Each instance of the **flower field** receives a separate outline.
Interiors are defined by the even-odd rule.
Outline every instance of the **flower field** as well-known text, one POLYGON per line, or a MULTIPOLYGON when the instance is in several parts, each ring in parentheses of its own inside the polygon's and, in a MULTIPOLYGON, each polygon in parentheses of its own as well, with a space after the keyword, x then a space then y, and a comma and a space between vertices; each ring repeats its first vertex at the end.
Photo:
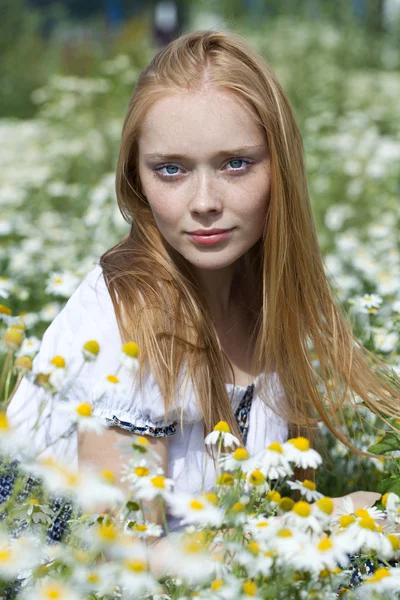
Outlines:
MULTIPOLYGON (((394 598, 400 587, 400 569, 395 565, 400 553, 395 527, 400 521, 400 470, 396 457, 400 449, 400 435, 389 433, 379 419, 362 408, 363 423, 347 414, 352 441, 361 450, 394 456, 389 461, 354 456, 321 427, 322 445, 313 451, 305 438, 295 438, 284 444, 273 443, 262 455, 251 457, 232 440, 232 452, 221 453, 222 438, 230 433, 218 423, 211 440, 220 455, 215 490, 195 498, 171 492, 167 475, 161 471, 145 437, 127 446, 125 477, 132 493, 128 498, 115 484, 115 475, 108 472, 77 475, 66 465, 34 460, 25 444, 18 445, 3 410, 0 414, 1 478, 9 477, 13 484, 0 502, 0 598, 87 600, 125 598, 289 599, 368 598, 394 598), (173 534, 152 547, 148 541, 161 535, 161 527, 149 521, 143 504, 153 498, 188 524, 184 535, 173 534), (378 506, 367 511, 343 504, 335 514, 331 498, 362 489, 385 493, 378 506), (49 543, 48 533, 61 513, 71 519, 69 536, 61 542, 49 543), (316 484, 290 481, 295 466, 317 468, 316 484), (114 509, 108 514, 94 514, 97 502, 106 497, 114 509), (357 565, 361 566, 364 583, 355 588, 357 565), (24 459, 17 469, 13 461, 17 449, 24 459), (56 516, 53 494, 61 498, 56 516)), ((55 73, 31 97, 38 110, 32 120, 0 119, 0 162, 0 395, 5 408, 15 382, 25 374, 41 387, 47 403, 58 397, 61 410, 67 410, 72 432, 82 427, 100 431, 104 424, 92 414, 91 404, 65 407, 61 401, 70 375, 63 357, 55 357, 41 379, 30 370, 44 332, 101 254, 129 231, 118 211, 114 192, 114 174, 123 119, 136 78, 153 54, 144 44, 140 52, 121 52, 101 63, 90 78, 55 73)), ((363 344, 392 366, 394 379, 400 377, 400 63, 392 42, 382 40, 370 57, 362 33, 281 18, 244 35, 265 54, 292 102, 303 137, 311 198, 319 239, 332 288, 363 344)), ((83 367, 88 369, 100 350, 93 339, 82 350, 83 367)), ((130 345, 121 352, 121 369, 135 369, 135 352, 130 345)))

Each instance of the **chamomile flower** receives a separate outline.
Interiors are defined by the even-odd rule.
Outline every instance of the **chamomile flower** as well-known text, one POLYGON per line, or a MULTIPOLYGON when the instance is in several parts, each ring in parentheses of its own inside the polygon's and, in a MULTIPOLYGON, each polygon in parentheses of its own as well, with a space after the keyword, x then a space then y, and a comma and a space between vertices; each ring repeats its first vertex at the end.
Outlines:
POLYGON ((163 532, 163 528, 159 525, 148 521, 142 522, 129 521, 129 522, 125 524, 125 532, 133 535, 138 538, 143 539, 150 537, 160 537, 163 532))
POLYGON ((394 568, 390 569, 383 567, 378 569, 369 577, 365 577, 364 580, 363 591, 366 595, 370 593, 372 598, 376 598, 376 593, 380 594, 395 593, 400 589, 400 568, 394 568))
POLYGON ((138 355, 139 351, 138 345, 134 342, 128 342, 123 345, 120 357, 120 361, 123 366, 127 369, 132 372, 136 372, 139 367, 138 355))
POLYGON ((357 308, 358 312, 368 314, 368 313, 377 312, 383 302, 382 297, 376 294, 365 294, 364 296, 356 298, 354 306, 357 308))
POLYGON ((230 432, 229 424, 224 421, 220 421, 214 428, 212 432, 207 435, 204 441, 206 445, 212 446, 221 440, 224 446, 229 447, 240 446, 241 444, 239 440, 234 436, 230 432))
POLYGON ((314 515, 321 524, 323 529, 329 526, 332 520, 333 511, 335 507, 332 499, 328 497, 322 497, 312 504, 312 510, 314 515))
POLYGON ((21 600, 51 600, 55 599, 60 600, 80 600, 80 594, 75 591, 67 584, 63 581, 47 577, 42 579, 37 580, 35 587, 27 586, 23 591, 21 595, 21 600))
POLYGON ((233 453, 221 456, 219 461, 220 465, 224 470, 231 471, 235 471, 239 469, 246 474, 250 469, 253 469, 254 459, 249 457, 249 453, 245 448, 239 447, 233 453))
POLYGON ((344 567, 349 563, 349 559, 348 555, 344 549, 336 544, 335 536, 322 538, 316 542, 310 541, 303 550, 294 556, 291 560, 292 565, 299 570, 311 572, 317 574, 325 568, 332 570, 336 568, 339 563, 344 567))
POLYGON ((396 494, 392 492, 388 492, 390 493, 383 495, 382 502, 385 507, 388 520, 394 523, 400 523, 400 497, 396 494))
POLYGON ((296 480, 295 482, 289 481, 287 483, 290 489, 300 491, 301 495, 304 496, 307 501, 310 502, 317 500, 323 497, 323 494, 316 491, 316 487, 315 483, 306 479, 303 481, 296 480))
POLYGON ((115 374, 107 374, 95 387, 94 391, 94 395, 96 399, 101 399, 103 395, 107 394, 114 395, 123 395, 129 393, 127 387, 119 377, 115 374))
POLYGON ((100 351, 100 347, 97 341, 95 340, 88 340, 84 345, 82 349, 83 354, 85 362, 86 361, 91 362, 95 361, 100 351))
POLYGON ((269 485, 263 472, 259 469, 255 469, 250 471, 246 474, 246 479, 245 483, 244 490, 251 493, 253 490, 257 490, 258 493, 261 494, 269 490, 269 485))
POLYGON ((45 291, 48 294, 53 294, 57 296, 61 296, 67 298, 69 298, 79 285, 79 278, 71 273, 65 272, 55 272, 50 275, 47 281, 45 291))
POLYGON ((71 421, 75 425, 79 431, 91 431, 100 434, 108 427, 105 419, 102 419, 93 415, 92 410, 92 404, 85 402, 67 401, 69 402, 60 402, 56 403, 53 410, 63 415, 71 421))
POLYGON ((308 439, 300 436, 296 438, 292 438, 283 444, 283 447, 286 458, 296 466, 304 469, 308 468, 317 469, 322 462, 321 456, 314 450, 310 448, 309 441, 308 439))
POLYGON ((18 352, 17 351, 17 356, 28 356, 32 357, 38 353, 41 343, 41 342, 38 338, 34 336, 30 336, 25 338, 18 352))
POLYGON ((181 525, 192 524, 208 525, 218 527, 223 523, 223 511, 207 498, 205 494, 201 496, 193 496, 189 494, 176 492, 167 496, 167 501, 169 505, 169 509, 172 515, 182 518, 181 525))
POLYGON ((282 518, 288 525, 302 531, 311 530, 316 533, 321 533, 323 529, 320 521, 316 517, 312 510, 312 506, 307 502, 302 500, 294 504, 292 510, 284 514, 282 518))
POLYGON ((274 563, 274 559, 271 552, 267 548, 267 547, 263 542, 252 540, 247 545, 245 548, 240 548, 235 557, 235 562, 246 568, 248 574, 252 579, 260 575, 267 577, 271 574, 272 567, 274 563))
POLYGON ((369 551, 373 550, 380 554, 384 554, 390 551, 390 542, 382 533, 382 528, 376 524, 373 518, 369 516, 366 510, 362 509, 356 511, 356 518, 349 516, 342 516, 339 521, 342 528, 336 535, 336 539, 338 544, 342 549, 347 551, 352 554, 358 553, 362 547, 366 550, 369 551))
POLYGON ((167 552, 164 552, 160 558, 164 570, 170 574, 183 580, 190 584, 201 583, 205 581, 209 581, 218 568, 217 562, 208 551, 204 539, 202 532, 185 533, 181 534, 171 534, 169 538, 171 542, 167 552))
POLYGON ((156 591, 159 586, 157 581, 149 571, 149 557, 147 549, 145 545, 141 543, 134 543, 129 546, 127 550, 126 555, 122 560, 118 576, 118 581, 122 588, 124 598, 137 598, 143 595, 150 595, 156 591))
POLYGON ((158 496, 164 498, 172 488, 173 484, 173 480, 165 477, 166 476, 160 474, 154 475, 155 474, 140 478, 136 483, 134 488, 135 496, 140 500, 152 500, 158 496))
POLYGON ((283 477, 291 476, 293 472, 288 459, 284 452, 282 445, 278 442, 273 442, 262 452, 255 457, 255 461, 261 470, 268 479, 274 480, 283 477))

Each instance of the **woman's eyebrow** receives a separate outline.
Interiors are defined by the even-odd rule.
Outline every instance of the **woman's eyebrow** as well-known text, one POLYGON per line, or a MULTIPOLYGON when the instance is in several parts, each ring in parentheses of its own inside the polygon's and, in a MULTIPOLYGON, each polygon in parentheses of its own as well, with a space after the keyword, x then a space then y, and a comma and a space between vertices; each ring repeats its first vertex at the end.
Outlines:
MULTIPOLYGON (((243 146, 239 148, 228 150, 223 150, 216 153, 213 158, 222 158, 237 155, 245 154, 250 151, 259 150, 263 148, 267 149, 267 145, 263 144, 261 145, 247 146, 243 146)), ((178 160, 186 158, 190 158, 176 153, 149 153, 144 155, 145 159, 164 160, 178 160)))

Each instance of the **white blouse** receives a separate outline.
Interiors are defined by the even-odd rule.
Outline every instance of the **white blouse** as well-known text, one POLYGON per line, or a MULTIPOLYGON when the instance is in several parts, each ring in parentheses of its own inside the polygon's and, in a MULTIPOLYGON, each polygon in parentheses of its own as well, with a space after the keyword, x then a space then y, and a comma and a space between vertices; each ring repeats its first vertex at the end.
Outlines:
MULTIPOLYGON (((150 435, 170 435, 169 444, 168 475, 174 482, 174 489, 196 494, 201 491, 204 471, 204 490, 213 488, 215 474, 212 459, 207 455, 204 442, 202 414, 196 403, 193 388, 188 386, 185 399, 179 381, 176 388, 175 408, 171 409, 165 422, 163 401, 158 384, 153 377, 147 372, 141 394, 138 379, 132 388, 132 376, 128 369, 119 365, 122 343, 112 302, 105 282, 100 264, 97 262, 46 331, 43 337, 39 352, 32 363, 34 372, 47 371, 51 359, 58 354, 64 358, 70 373, 75 373, 81 368, 74 384, 68 392, 68 399, 89 403, 99 396, 98 388, 109 374, 115 374, 119 366, 118 377, 124 390, 118 393, 107 393, 100 404, 94 404, 93 415, 107 419, 108 423, 150 435), (96 340, 100 346, 100 351, 95 362, 84 364, 82 350, 84 344, 90 340, 96 340), (184 399, 183 428, 180 428, 180 407, 184 399)), ((41 456, 52 456, 75 468, 78 466, 77 433, 63 437, 70 425, 64 414, 52 410, 49 402, 38 420, 39 409, 44 391, 31 383, 27 378, 23 378, 7 410, 7 415, 11 423, 36 452, 43 451, 41 456)), ((261 385, 265 385, 269 391, 270 404, 277 407, 284 401, 284 393, 275 373, 268 375, 261 374, 254 381, 254 392, 250 407, 246 446, 250 454, 258 452, 274 441, 285 442, 288 436, 287 422, 262 402, 257 393, 261 385)), ((246 393, 248 398, 251 388, 226 384, 235 413, 246 393)), ((178 527, 176 519, 168 516, 170 531, 178 527)))

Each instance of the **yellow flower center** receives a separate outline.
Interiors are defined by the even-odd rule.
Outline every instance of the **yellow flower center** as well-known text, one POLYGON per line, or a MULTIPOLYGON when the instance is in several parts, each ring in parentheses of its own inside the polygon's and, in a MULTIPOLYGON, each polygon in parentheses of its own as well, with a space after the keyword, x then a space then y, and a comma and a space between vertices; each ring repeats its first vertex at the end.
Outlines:
POLYGON ((12 327, 4 333, 3 339, 8 348, 14 350, 20 347, 22 343, 23 339, 23 334, 19 330, 14 327, 12 327))
POLYGON ((317 547, 319 551, 324 552, 332 548, 334 546, 329 538, 324 538, 326 539, 321 540, 318 545, 317 547))
POLYGON ((57 355, 52 358, 50 362, 55 366, 58 368, 65 368, 66 364, 66 363, 65 359, 61 356, 57 355))
POLYGON ((218 501, 218 498, 216 494, 212 492, 207 492, 202 495, 212 504, 217 505, 218 501))
POLYGON ((0 549, 0 562, 3 563, 8 562, 10 559, 12 555, 12 554, 10 549, 2 548, 4 549, 0 549))
POLYGON ((392 534, 388 534, 387 537, 387 538, 390 542, 394 551, 396 551, 398 550, 400 546, 400 542, 397 536, 396 536, 392 534))
POLYGON ((91 404, 87 403, 81 403, 81 404, 77 406, 76 411, 81 417, 90 417, 92 414, 92 408, 91 404))
POLYGON ((218 424, 214 427, 214 431, 217 431, 225 433, 230 433, 230 429, 228 423, 224 421, 221 421, 217 423, 218 424))
POLYGON ((28 503, 32 505, 38 505, 40 504, 38 499, 34 498, 32 498, 28 500, 28 503))
POLYGON ((115 384, 119 383, 119 378, 117 376, 113 375, 108 375, 106 379, 107 379, 109 383, 115 384))
POLYGON ((264 528, 269 526, 269 525, 268 521, 264 520, 265 521, 259 521, 256 526, 258 528, 264 528))
POLYGON ((255 556, 257 556, 258 555, 260 551, 260 547, 258 543, 254 541, 251 541, 247 546, 247 550, 253 554, 255 556))
POLYGON ((243 503, 237 502, 232 506, 232 510, 235 512, 239 512, 243 510, 244 510, 245 506, 243 503))
POLYGON ((327 497, 323 497, 316 502, 316 504, 321 511, 328 515, 332 514, 334 508, 334 504, 331 498, 327 497))
POLYGON ((279 492, 275 491, 269 491, 267 494, 267 500, 271 502, 279 503, 281 499, 281 496, 279 492))
POLYGON ((139 466, 134 469, 135 476, 136 475, 140 477, 145 477, 149 475, 149 470, 148 468, 143 466, 139 466))
POLYGON ((151 481, 154 487, 161 489, 165 489, 165 477, 160 475, 151 478, 151 481))
POLYGON ((122 350, 126 355, 132 358, 137 358, 139 352, 139 348, 137 344, 134 342, 128 342, 123 345, 122 350))
POLYGON ((11 316, 11 310, 7 307, 1 304, 0 305, 0 314, 5 314, 9 316, 11 316))
POLYGON ((344 515, 340 517, 339 520, 340 527, 344 528, 348 528, 347 527, 355 522, 355 518, 351 515, 344 515))
POLYGON ((16 369, 19 369, 32 370, 32 360, 30 357, 26 356, 22 356, 18 358, 15 361, 14 365, 16 369))
POLYGON ((211 585, 211 589, 212 591, 216 591, 221 588, 224 584, 224 581, 221 579, 217 579, 213 581, 211 585))
POLYGON ((311 491, 315 491, 316 489, 316 484, 313 482, 309 480, 305 479, 303 482, 303 487, 311 491))
POLYGON ((387 502, 389 495, 389 493, 385 493, 382 497, 382 503, 384 507, 385 509, 386 507, 387 502))
POLYGON ((106 469, 102 471, 101 472, 101 476, 107 481, 111 484, 113 484, 115 480, 115 478, 114 473, 110 470, 106 469))
POLYGON ((283 528, 279 530, 278 531, 276 535, 279 537, 284 538, 288 538, 293 536, 293 535, 290 529, 284 528, 283 528))
POLYGON ((116 539, 117 535, 116 529, 112 523, 108 523, 106 524, 101 524, 98 531, 99 535, 99 537, 107 541, 112 541, 116 539))
POLYGON ((140 573, 145 571, 147 568, 147 563, 142 560, 126 560, 124 563, 127 568, 132 571, 136 573, 140 573))
POLYGON ((287 497, 283 497, 279 503, 279 507, 282 511, 287 512, 291 511, 293 508, 295 503, 294 502, 291 498, 287 497))
POLYGON ((380 581, 383 579, 391 576, 390 571, 386 568, 380 568, 375 571, 375 573, 369 578, 365 579, 366 582, 371 583, 375 583, 380 581))
POLYGON ((90 583, 98 583, 100 580, 100 578, 97 573, 92 572, 87 574, 87 581, 90 583))
POLYGON ((309 450, 310 446, 308 438, 302 437, 301 436, 296 438, 292 438, 288 440, 288 443, 291 443, 297 449, 304 452, 309 450))
POLYGON ((263 473, 259 470, 258 469, 253 471, 252 471, 249 476, 249 481, 252 485, 257 486, 262 485, 265 481, 265 477, 263 473))
POLYGON ((84 344, 83 349, 92 354, 96 356, 97 356, 100 350, 100 346, 96 340, 90 340, 84 344))
POLYGON ((136 443, 142 445, 147 446, 149 443, 149 441, 146 437, 142 436, 138 436, 136 440, 136 443))
POLYGON ((57 278, 54 278, 53 282, 57 284, 61 284, 63 281, 64 280, 60 277, 55 277, 57 278))
POLYGON ((256 596, 257 591, 257 587, 255 583, 252 581, 248 580, 243 583, 243 591, 246 595, 251 596, 256 596))
POLYGON ((311 513, 311 508, 308 502, 302 501, 298 501, 294 506, 292 510, 295 513, 299 516, 305 518, 309 517, 311 513))
POLYGON ((225 473, 223 473, 217 477, 216 482, 219 485, 232 486, 234 483, 234 479, 231 474, 225 473))
POLYGON ((9 429, 9 425, 7 417, 5 412, 1 410, 0 415, 0 430, 1 430, 5 431, 9 429))
POLYGON ((248 451, 244 448, 238 448, 234 451, 233 456, 234 460, 239 461, 243 461, 248 459, 249 458, 249 454, 248 451))
POLYGON ((61 599, 63 594, 60 588, 55 586, 48 586, 50 587, 46 587, 43 591, 44 595, 42 596, 47 600, 57 600, 61 599))
POLYGON ((369 518, 370 516, 367 510, 365 509, 358 509, 353 513, 359 518, 369 518))
POLYGON ((134 531, 143 532, 147 531, 147 526, 144 524, 136 524, 133 528, 134 531))
POLYGON ((376 530, 376 526, 374 520, 370 517, 365 517, 360 520, 359 523, 358 523, 361 528, 368 529, 372 531, 374 531, 376 530))
POLYGON ((277 442, 273 442, 273 443, 269 445, 267 449, 278 453, 283 454, 283 450, 281 444, 277 442))
POLYGON ((189 507, 195 510, 203 510, 204 508, 204 504, 197 500, 193 500, 189 503, 189 507))

